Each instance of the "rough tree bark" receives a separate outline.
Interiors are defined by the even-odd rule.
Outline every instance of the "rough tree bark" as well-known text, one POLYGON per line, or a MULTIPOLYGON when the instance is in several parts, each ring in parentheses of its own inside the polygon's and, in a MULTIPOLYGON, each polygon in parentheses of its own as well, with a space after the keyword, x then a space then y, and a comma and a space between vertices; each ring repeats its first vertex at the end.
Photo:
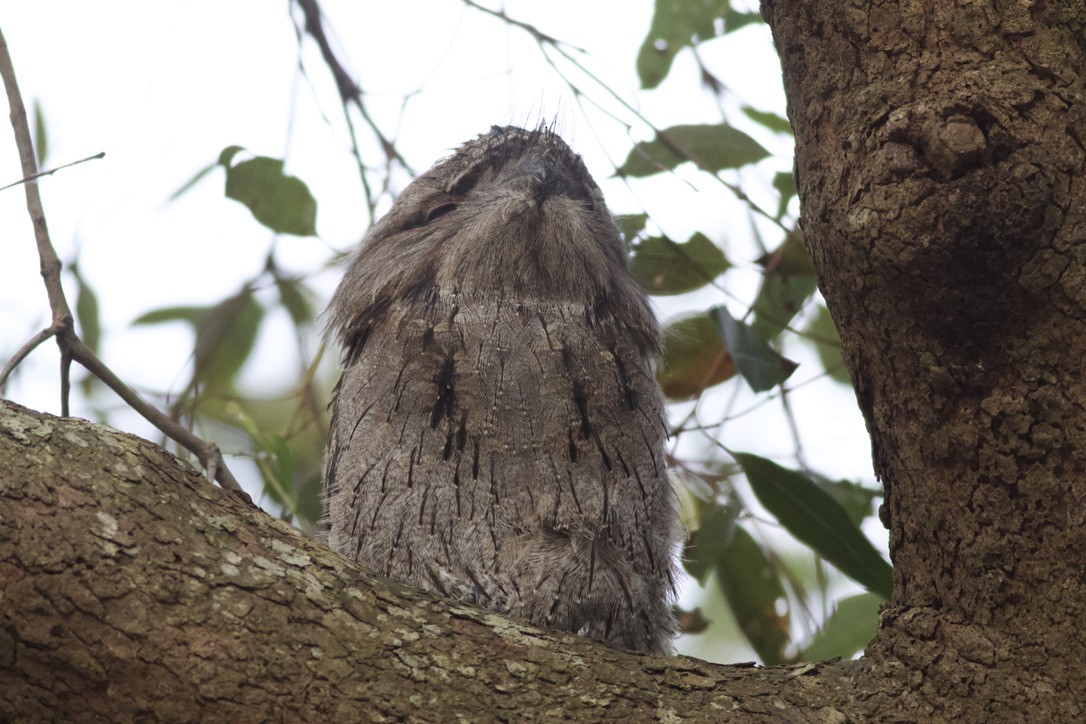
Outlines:
POLYGON ((683 658, 636 657, 575 637, 543 633, 476 609, 433 599, 374 578, 204 480, 152 444, 96 426, 0 405, 0 720, 387 719, 440 720, 529 718, 812 721, 948 719, 1081 721, 1086 714, 1086 633, 1080 624, 1086 605, 1086 134, 1084 38, 1086 11, 1079 3, 1004 0, 877 2, 766 0, 763 7, 781 53, 797 145, 797 167, 806 239, 842 340, 872 437, 877 472, 888 488, 883 518, 891 528, 896 587, 876 639, 861 661, 775 669, 715 666, 683 658))
POLYGON ((0 721, 80 720, 85 721, 365 721, 469 721, 573 718, 578 721, 748 717, 776 720, 787 711, 797 720, 842 719, 813 688, 817 666, 764 669, 717 666, 686 658, 631 655, 577 636, 541 632, 480 609, 443 601, 374 576, 233 495, 211 486, 196 470, 149 442, 80 420, 54 418, 0 400, 0 721))
POLYGON ((1086 7, 1081 3, 1005 0, 874 2, 827 0, 765 0, 763 8, 780 52, 797 148, 796 166, 806 242, 839 333, 872 439, 876 471, 887 491, 881 516, 890 529, 896 588, 857 685, 872 692, 875 711, 894 704, 903 715, 977 719, 993 711, 1052 720, 1082 713, 1086 675, 1086 369, 1086 40, 1086 7))

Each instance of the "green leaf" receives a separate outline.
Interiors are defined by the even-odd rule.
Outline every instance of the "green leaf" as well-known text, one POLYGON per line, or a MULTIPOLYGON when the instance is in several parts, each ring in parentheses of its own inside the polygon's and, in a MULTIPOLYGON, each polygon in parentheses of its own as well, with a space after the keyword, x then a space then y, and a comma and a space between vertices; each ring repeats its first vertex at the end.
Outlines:
POLYGON ((853 523, 858 527, 865 519, 873 514, 873 501, 880 496, 880 492, 869 489, 847 480, 831 480, 817 475, 812 476, 816 485, 832 497, 845 511, 853 523))
MULTIPOLYGON (((284 161, 273 158, 258 156, 227 167, 226 196, 243 203, 260 223, 276 232, 293 234, 302 236, 315 235, 316 202, 305 183, 295 177, 283 173, 284 161)), ((228 148, 222 157, 227 155, 228 148)))
POLYGON ((697 634, 702 633, 710 627, 711 622, 705 618, 700 607, 687 611, 675 605, 673 612, 678 623, 680 632, 684 634, 697 634))
POLYGON ((772 184, 780 195, 776 217, 778 220, 782 219, 787 211, 790 200, 798 194, 795 182, 795 178, 793 172, 778 172, 774 177, 772 184))
POLYGON ((791 125, 787 118, 771 112, 761 111, 748 106, 743 106, 740 110, 752 120, 773 132, 792 135, 792 130, 791 125))
POLYGON ((217 168, 220 164, 216 163, 207 165, 201 169, 191 178, 183 184, 168 197, 168 201, 174 201, 197 185, 202 179, 217 168))
POLYGON ((223 149, 217 161, 217 165, 221 165, 226 168, 229 168, 232 163, 235 156, 246 149, 244 147, 237 145, 232 145, 223 149))
POLYGON ((39 100, 35 99, 33 103, 34 131, 34 137, 33 146, 35 153, 36 161, 40 171, 48 155, 48 136, 43 111, 39 100))
POLYGON ((789 234, 779 247, 758 260, 766 266, 759 292, 752 306, 754 313, 753 327, 762 339, 773 339, 786 327, 812 295, 817 287, 817 282, 810 264, 810 260, 798 234, 789 234))
POLYGON ((715 323, 704 312, 668 323, 664 331, 663 364, 656 377, 665 395, 672 400, 688 399, 696 396, 706 389, 734 376, 735 370, 731 359, 717 335, 715 323))
POLYGON ((783 382, 794 372, 798 365, 782 356, 774 350, 749 326, 735 319, 724 306, 717 306, 708 311, 715 323, 718 334, 740 374, 755 392, 766 391, 783 382))
POLYGON ((301 280, 295 279, 285 279, 277 276, 275 280, 281 302, 290 315, 295 325, 304 325, 314 320, 314 309, 307 295, 307 289, 301 280))
POLYGON ((810 259, 803 241, 803 236, 801 231, 794 229, 789 231, 784 240, 779 246, 756 260, 757 263, 763 266, 766 274, 776 274, 790 276, 813 276, 814 272, 810 259))
POLYGON ((729 268, 730 264, 721 250, 701 232, 694 234, 687 242, 677 243, 666 237, 650 237, 634 246, 631 264, 631 273, 636 281, 650 294, 667 295, 683 293, 703 287, 729 268))
POLYGON ((747 25, 763 23, 764 19, 761 13, 757 11, 743 12, 738 12, 730 8, 724 19, 725 29, 725 34, 733 32, 747 25))
POLYGON ((814 315, 804 330, 808 336, 807 340, 813 344, 823 366, 832 379, 843 384, 852 386, 848 370, 845 366, 842 354, 841 343, 831 316, 825 305, 819 304, 814 315))
POLYGON ((801 658, 808 661, 822 661, 835 657, 850 658, 856 653, 860 651, 873 639, 877 629, 879 608, 885 602, 882 598, 872 593, 864 593, 842 599, 838 601, 834 612, 801 653, 801 658))
POLYGON ((728 543, 719 557, 717 567, 717 580, 723 594, 734 614, 740 628, 766 666, 779 665, 787 660, 784 649, 790 638, 788 614, 777 613, 778 601, 788 601, 777 573, 762 549, 749 533, 737 525, 728 543))
POLYGON ((211 390, 218 391, 228 388, 251 352, 264 311, 255 299, 251 289, 245 288, 236 295, 225 300, 209 310, 197 327, 194 351, 195 379, 202 382, 211 390))
POLYGON ((676 125, 659 132, 654 140, 636 144, 623 164, 615 171, 618 176, 644 177, 663 171, 672 170, 685 161, 692 161, 701 169, 712 172, 736 168, 759 161, 769 156, 768 152, 750 136, 731 126, 721 125, 676 125))
MULTIPOLYGON (((315 524, 326 516, 324 505, 322 482, 322 468, 318 466, 315 471, 307 475, 295 475, 294 486, 297 509, 296 513, 298 521, 309 524, 315 524)), ((324 445, 318 445, 316 449, 321 449, 324 445)))
POLYGON ((77 264, 72 264, 70 270, 77 284, 77 292, 75 308, 75 312, 79 327, 81 340, 94 352, 98 353, 101 336, 100 310, 97 294, 81 274, 77 264))
POLYGON ((754 318, 751 326, 762 339, 774 339, 791 321, 801 310, 806 301, 810 299, 817 287, 816 279, 812 276, 791 276, 772 274, 767 274, 763 279, 757 296, 752 306, 754 318))
POLYGON ((262 475, 264 491, 293 517, 297 514, 298 503, 293 483, 293 457, 287 440, 280 435, 274 434, 262 441, 259 447, 258 464, 262 475))
POLYGON ((195 380, 202 382, 213 390, 220 390, 229 386, 251 352, 264 311, 253 297, 252 290, 246 286, 242 291, 212 307, 200 306, 175 306, 150 311, 137 318, 132 324, 143 325, 182 321, 194 328, 196 339, 194 349, 195 380))
POLYGON ((740 507, 737 500, 733 504, 721 505, 713 501, 696 500, 698 527, 690 536, 682 557, 683 564, 688 573, 704 586, 709 575, 717 566, 718 559, 732 538, 740 507))
POLYGON ((211 309, 210 307, 190 306, 175 306, 152 310, 141 315, 133 321, 133 325, 147 325, 178 321, 182 321, 189 324, 195 329, 202 323, 211 309))
POLYGON ((287 440, 278 434, 265 432, 251 412, 234 400, 228 400, 223 409, 228 420, 248 434, 253 446, 255 454, 254 458, 262 477, 264 493, 268 495, 290 515, 294 516, 297 506, 292 483, 293 458, 287 440))
POLYGON ((639 235, 644 228, 648 219, 648 215, 644 213, 640 214, 620 215, 615 218, 624 239, 628 246, 639 235))
POLYGON ((851 578, 875 593, 889 599, 892 586, 892 569, 835 500, 805 476, 759 456, 748 453, 732 452, 733 456, 742 467, 759 502, 795 537, 851 578))
POLYGON ((320 496, 322 460, 322 452, 327 435, 327 425, 314 420, 299 428, 299 413, 308 416, 309 402, 314 392, 310 390, 290 399, 277 396, 265 399, 249 397, 241 403, 235 398, 203 397, 199 408, 202 415, 240 429, 250 438, 255 460, 264 482, 264 493, 281 506, 283 519, 303 524, 316 523, 323 515, 323 504, 320 496), (289 435, 276 432, 284 429, 290 430, 289 435))
POLYGON ((656 0, 652 23, 639 52, 636 65, 642 88, 649 89, 657 87, 669 71, 675 56, 683 47, 717 36, 715 21, 724 19, 729 10, 729 0, 656 0))

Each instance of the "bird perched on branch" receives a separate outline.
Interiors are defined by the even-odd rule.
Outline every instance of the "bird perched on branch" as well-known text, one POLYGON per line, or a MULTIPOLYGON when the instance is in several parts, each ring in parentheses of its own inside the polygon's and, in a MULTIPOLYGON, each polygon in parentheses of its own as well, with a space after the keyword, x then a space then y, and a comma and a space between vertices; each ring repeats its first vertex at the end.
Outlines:
POLYGON ((673 556, 680 526, 665 467, 666 422, 654 370, 659 344, 658 327, 643 292, 627 272, 627 250, 599 189, 581 160, 553 130, 494 127, 413 181, 363 240, 331 302, 328 319, 343 351, 344 373, 334 393, 324 484, 331 547, 382 575, 544 627, 574 632, 635 652, 669 653, 676 626, 668 603, 673 591, 673 556))

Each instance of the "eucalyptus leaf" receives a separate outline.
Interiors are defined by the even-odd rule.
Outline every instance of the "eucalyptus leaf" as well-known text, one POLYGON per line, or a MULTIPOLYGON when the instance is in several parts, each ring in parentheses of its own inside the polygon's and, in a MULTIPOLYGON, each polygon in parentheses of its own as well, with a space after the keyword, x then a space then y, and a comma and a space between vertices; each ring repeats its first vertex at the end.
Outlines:
POLYGON ((784 240, 773 250, 758 258, 756 262, 764 267, 764 273, 791 276, 814 276, 814 272, 809 255, 804 244, 802 232, 797 229, 793 229, 786 235, 784 240))
POLYGON ((84 344, 94 352, 98 353, 101 337, 101 331, 100 308, 97 294, 93 288, 82 275, 77 264, 73 264, 70 269, 77 284, 77 291, 75 307, 75 315, 79 325, 80 337, 84 344))
POLYGON ((813 479, 814 483, 840 504, 855 525, 859 526, 863 520, 875 514, 873 503, 876 498, 880 497, 881 493, 846 480, 831 480, 814 474, 813 479))
POLYGON ((712 622, 706 619, 700 607, 689 611, 676 606, 672 610, 679 625, 679 629, 682 634, 697 634, 702 633, 708 629, 712 622))
POLYGON ((138 317, 133 321, 133 325, 148 325, 179 321, 187 322, 195 329, 200 325, 210 312, 213 307, 199 306, 171 306, 148 311, 138 317))
POLYGON ((767 273, 763 277, 758 293, 752 306, 754 317, 751 326, 761 339, 775 339, 801 310, 817 289, 817 283, 814 276, 797 276, 767 273))
POLYGON ((715 21, 724 19, 730 9, 728 0, 656 0, 652 23, 635 62, 643 89, 656 88, 666 76, 677 53, 684 47, 694 44, 698 40, 705 40, 717 35, 715 21))
POLYGON ((297 279, 287 279, 276 277, 276 284, 281 302, 290 315, 293 322, 297 325, 302 325, 313 321, 315 315, 313 306, 308 296, 306 287, 302 281, 297 279))
POLYGON ((698 289, 709 283, 731 266, 723 252, 707 237, 699 232, 694 234, 687 242, 679 243, 665 237, 657 236, 643 240, 634 247, 631 262, 631 275, 649 294, 666 295, 678 294, 698 289))
POLYGON ((244 147, 237 145, 232 145, 223 149, 220 154, 216 164, 229 168, 232 163, 235 156, 246 149, 244 147))
POLYGON ((774 177, 772 184, 779 194, 778 208, 776 215, 776 219, 781 220, 786 213, 791 199, 798 195, 794 174, 791 172, 778 172, 774 177))
POLYGON ((696 504, 698 523, 698 528, 691 533, 682 558, 684 566, 688 573, 704 586, 709 575, 717 566, 718 558, 727 546, 736 527, 735 523, 740 509, 739 504, 721 505, 713 501, 698 500, 696 504))
POLYGON ((725 34, 733 32, 748 25, 759 24, 764 22, 764 18, 760 12, 756 11, 740 12, 730 8, 726 15, 724 20, 725 28, 725 34))
POLYGON ((625 241, 629 244, 638 236, 645 227, 648 219, 648 215, 644 213, 638 214, 620 215, 616 217, 616 221, 625 241))
POLYGON ((657 379, 667 397, 674 400, 688 399, 696 396, 706 389, 734 376, 736 371, 731 358, 718 336, 714 321, 703 312, 670 322, 664 328, 664 339, 663 364, 657 374, 657 379))
POLYGON ((211 389, 222 390, 228 388, 251 352, 264 311, 254 298, 251 288, 245 288, 236 295, 225 300, 209 310, 196 329, 196 340, 194 348, 195 379, 211 389))
POLYGON ((755 392, 760 392, 768 390, 783 382, 794 372, 798 365, 782 356, 774 350, 749 326, 735 319, 724 306, 717 306, 709 310, 709 314, 716 324, 717 332, 737 370, 755 392))
POLYGON ((34 99, 33 106, 34 134, 33 145, 36 161, 39 169, 43 167, 49 152, 49 148, 48 135, 43 110, 39 99, 34 99))
POLYGON ((850 658, 865 647, 873 639, 878 627, 878 612, 884 600, 874 593, 864 593, 842 599, 837 602, 834 612, 801 653, 801 658, 808 661, 822 661, 835 657, 850 658))
POLYGON ((795 537, 851 578, 875 593, 889 599, 892 586, 892 569, 836 500, 802 474, 750 453, 731 452, 743 469, 753 491, 761 504, 795 537))
POLYGON ((843 361, 841 343, 830 313, 824 305, 818 304, 815 313, 804 330, 807 335, 806 340, 813 345, 824 368, 831 378, 840 383, 851 386, 851 379, 843 361))
POLYGON ((774 113, 765 111, 761 111, 748 106, 743 106, 740 110, 752 120, 773 132, 792 135, 792 130, 791 125, 788 119, 774 113))
POLYGON ((782 665, 787 659, 783 650, 790 639, 789 614, 778 612, 778 602, 788 602, 778 574, 762 549, 749 533, 736 525, 726 547, 721 551, 716 569, 718 585, 735 616, 740 628, 766 666, 782 665))
POLYGON ((636 144, 625 161, 615 172, 620 176, 644 177, 663 171, 672 170, 685 161, 692 161, 701 169, 712 172, 736 168, 759 161, 770 155, 765 149, 747 134, 729 125, 676 125, 659 132, 654 140, 636 144))
POLYGON ((226 196, 245 205, 260 223, 276 232, 303 236, 316 234, 315 227, 317 204, 305 183, 296 177, 284 174, 284 161, 267 157, 259 156, 227 166, 226 196))
POLYGON ((817 281, 800 233, 788 233, 783 242, 774 250, 758 260, 765 268, 758 294, 752 306, 754 319, 751 325, 761 338, 767 340, 774 339, 802 309, 817 289, 817 281))

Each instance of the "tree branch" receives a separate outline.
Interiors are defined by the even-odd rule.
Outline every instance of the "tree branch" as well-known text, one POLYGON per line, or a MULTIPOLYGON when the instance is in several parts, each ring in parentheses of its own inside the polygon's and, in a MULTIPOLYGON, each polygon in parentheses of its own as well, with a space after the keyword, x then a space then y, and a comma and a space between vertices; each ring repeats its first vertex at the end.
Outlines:
MULTIPOLYGON (((29 181, 24 185, 27 207, 34 230, 41 270, 53 316, 53 328, 58 335, 64 329, 71 328, 73 317, 64 295, 60 280, 61 263, 51 243, 48 232, 44 211, 37 184, 29 181)), ((10 120, 14 131, 23 177, 32 180, 38 173, 26 112, 18 86, 6 40, 0 30, 0 76, 3 80, 10 110, 10 120)))
POLYGON ((719 666, 684 657, 637 656, 577 636, 540 631, 481 609, 433 597, 374 576, 273 518, 204 483, 194 469, 147 441, 78 419, 60 419, 0 401, 0 601, 0 721, 70 718, 335 721, 381 718, 426 721, 559 718, 581 721, 669 719, 780 721, 782 705, 792 721, 821 720, 835 698, 852 696, 843 677, 860 665, 854 662, 763 669, 749 665, 719 666), (824 696, 811 691, 818 681, 830 683, 824 696))
POLYGON ((354 124, 349 112, 349 105, 354 105, 381 148, 386 160, 386 168, 390 168, 393 160, 412 176, 417 175, 397 149, 395 142, 387 137, 370 114, 362 98, 363 90, 336 55, 324 29, 323 13, 317 0, 293 0, 303 14, 303 22, 298 31, 299 41, 303 31, 316 42, 322 58, 331 73, 336 84, 351 140, 352 152, 358 162, 370 215, 373 222, 377 199, 373 196, 370 184, 365 172, 354 124))
POLYGON ((224 488, 245 494, 242 488, 227 467, 217 446, 199 438, 140 397, 137 393, 122 382, 79 338, 74 329, 74 318, 63 291, 60 275, 62 265, 51 242, 36 179, 39 175, 25 110, 6 40, 0 31, 0 76, 3 80, 9 104, 11 121, 20 158, 28 210, 34 230, 43 279, 52 313, 52 323, 24 345, 0 372, 0 389, 12 371, 34 348, 50 337, 55 337, 61 352, 61 400, 62 416, 69 414, 70 362, 77 361, 104 382, 140 414, 165 434, 197 456, 206 469, 209 479, 218 480, 224 488))
POLYGON ((71 162, 42 171, 37 172, 32 176, 24 178, 1 187, 0 191, 22 184, 26 183, 45 176, 53 175, 58 171, 84 163, 93 160, 99 160, 105 157, 104 151, 99 153, 71 162))

